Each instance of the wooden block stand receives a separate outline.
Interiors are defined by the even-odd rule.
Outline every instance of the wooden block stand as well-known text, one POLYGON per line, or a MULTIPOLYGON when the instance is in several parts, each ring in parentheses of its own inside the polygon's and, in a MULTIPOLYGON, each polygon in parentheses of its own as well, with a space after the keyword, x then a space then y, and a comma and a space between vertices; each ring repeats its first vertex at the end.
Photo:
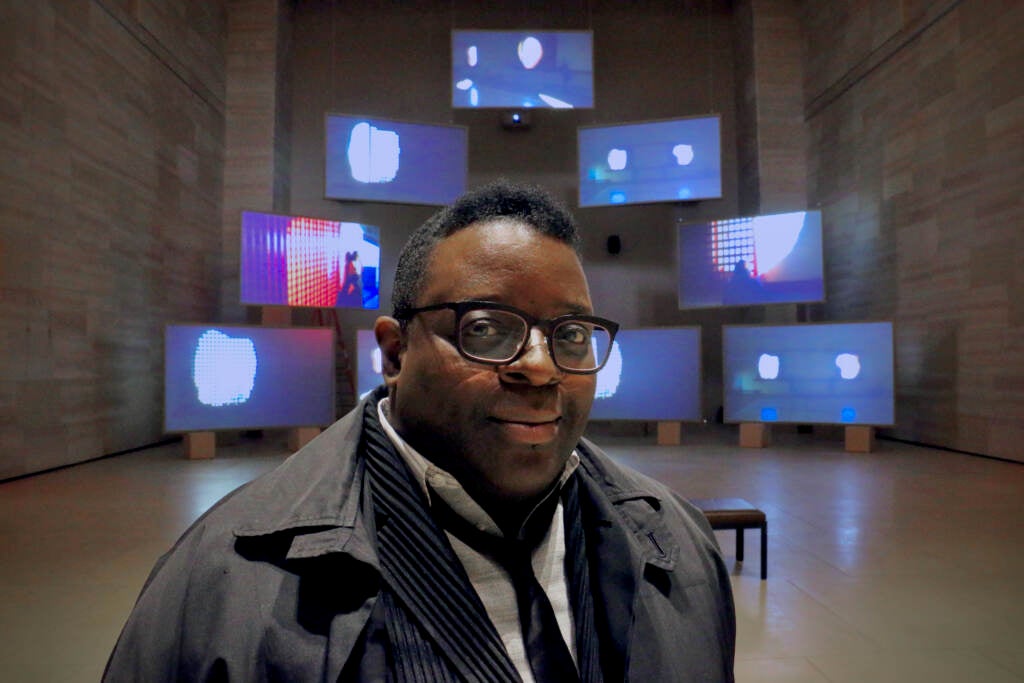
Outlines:
POLYGON ((212 431, 202 431, 200 432, 189 432, 184 435, 184 439, 185 455, 187 459, 211 459, 215 457, 216 445, 216 433, 212 431))
POLYGON ((771 443, 771 425, 763 423, 740 423, 740 431, 739 446, 749 448, 763 448, 767 446, 771 443))
POLYGON ((875 429, 873 426, 855 425, 845 426, 845 450, 849 452, 866 453, 872 452, 874 448, 875 429))
POLYGON ((288 445, 289 449, 293 452, 299 450, 317 436, 322 430, 318 427, 298 427, 291 430, 289 434, 288 445))
POLYGON ((681 423, 678 421, 662 421, 657 423, 657 441, 658 445, 680 445, 681 441, 681 423))

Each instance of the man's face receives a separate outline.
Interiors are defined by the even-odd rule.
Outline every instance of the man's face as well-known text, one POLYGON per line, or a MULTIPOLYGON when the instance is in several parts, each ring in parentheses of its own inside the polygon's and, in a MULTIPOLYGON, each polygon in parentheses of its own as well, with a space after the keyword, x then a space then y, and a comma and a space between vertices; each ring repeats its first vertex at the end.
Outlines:
MULTIPOLYGON (((595 375, 565 374, 554 365, 540 331, 532 330, 528 349, 516 361, 499 367, 469 361, 460 355, 454 341, 454 311, 444 310, 419 313, 407 324, 405 343, 388 382, 391 393, 391 416, 395 427, 416 450, 453 475, 485 509, 491 501, 525 503, 546 490, 557 478, 584 429, 595 392, 595 375)), ((519 221, 503 219, 473 224, 442 241, 432 254, 418 306, 475 299, 508 304, 544 320, 568 313, 593 313, 587 285, 579 260, 570 246, 538 233, 519 221)))

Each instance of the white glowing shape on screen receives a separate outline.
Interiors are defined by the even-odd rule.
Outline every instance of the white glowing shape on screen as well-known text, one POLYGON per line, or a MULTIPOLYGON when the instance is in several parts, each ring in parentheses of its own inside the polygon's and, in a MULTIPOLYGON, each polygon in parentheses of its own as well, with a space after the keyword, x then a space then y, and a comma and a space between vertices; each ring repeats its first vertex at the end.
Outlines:
POLYGON ((609 169, 615 171, 619 171, 624 169, 628 162, 628 154, 626 149, 613 148, 608 152, 607 161, 609 169))
POLYGON ((467 78, 459 81, 455 83, 456 89, 464 91, 470 89, 473 85, 472 79, 467 78))
MULTIPOLYGON (((600 399, 614 396, 619 386, 623 365, 623 359, 618 341, 614 341, 607 361, 604 367, 598 372, 596 380, 597 387, 595 393, 595 398, 600 399)), ((597 353, 596 344, 595 342, 595 353, 597 353)))
POLYGON ((538 93, 538 97, 548 105, 549 107, 559 109, 567 109, 574 108, 574 105, 565 101, 543 93, 538 93))
POLYGON ((678 144, 673 147, 672 154, 676 159, 677 165, 684 166, 688 165, 694 160, 694 153, 692 145, 686 144, 678 144))
POLYGON ((805 212, 792 212, 781 214, 755 217, 752 221, 752 227, 758 272, 765 275, 786 258, 794 247, 803 228, 805 212))
POLYGON ((845 380, 855 379, 860 374, 861 366, 858 355, 847 353, 843 353, 836 356, 835 363, 839 369, 841 378, 845 380))
POLYGON ((477 106, 479 102, 479 93, 478 88, 474 87, 470 89, 470 101, 472 106, 477 106))
POLYGON ((530 70, 536 67, 543 57, 543 48, 539 40, 534 37, 530 36, 520 41, 517 47, 517 55, 524 68, 530 70))
POLYGON ((760 378, 764 380, 774 380, 778 377, 780 366, 780 361, 779 357, 768 353, 762 353, 758 360, 758 373, 760 378))
POLYGON ((347 153, 352 178, 358 182, 367 183, 383 183, 393 181, 399 169, 400 143, 397 132, 379 129, 366 122, 360 122, 354 126, 350 135, 347 153))
POLYGON ((250 399, 258 363, 253 341, 246 337, 231 337, 217 330, 207 330, 199 338, 196 345, 193 362, 193 382, 196 388, 199 402, 214 407, 243 404, 250 399))
POLYGON ((473 45, 468 47, 466 52, 467 60, 467 64, 472 67, 476 66, 478 62, 478 50, 477 46, 473 45))
POLYGON ((382 353, 380 348, 374 348, 371 353, 371 366, 375 374, 382 374, 382 353))

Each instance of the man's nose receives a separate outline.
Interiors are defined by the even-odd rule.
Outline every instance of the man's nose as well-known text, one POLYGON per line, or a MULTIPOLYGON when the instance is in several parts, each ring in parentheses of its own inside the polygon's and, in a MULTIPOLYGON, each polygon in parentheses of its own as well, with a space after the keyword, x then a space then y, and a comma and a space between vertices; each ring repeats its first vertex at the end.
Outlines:
POLYGON ((500 371, 503 379, 514 382, 527 383, 535 385, 544 385, 560 381, 563 375, 562 371, 557 367, 550 353, 549 345, 543 332, 536 328, 531 328, 526 345, 522 353, 514 362, 501 366, 500 371))

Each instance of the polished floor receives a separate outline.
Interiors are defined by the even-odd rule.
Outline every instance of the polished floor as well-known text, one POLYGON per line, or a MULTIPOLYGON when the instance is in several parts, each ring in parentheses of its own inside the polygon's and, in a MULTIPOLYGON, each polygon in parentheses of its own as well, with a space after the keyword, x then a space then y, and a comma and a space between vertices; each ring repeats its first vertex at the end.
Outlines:
MULTIPOLYGON (((734 532, 721 532, 719 539, 733 573, 738 625, 737 680, 741 683, 998 683, 1024 680, 1024 465, 882 441, 872 454, 850 454, 836 434, 777 433, 773 446, 763 449, 739 449, 733 426, 684 426, 682 447, 657 446, 652 437, 597 431, 594 435, 611 454, 692 497, 744 497, 767 512, 769 523, 769 578, 759 581, 757 533, 747 532, 746 563, 734 562, 734 532)), ((223 494, 280 462, 285 450, 284 439, 271 435, 222 447, 213 461, 186 461, 178 443, 0 484, 0 681, 94 682, 152 563, 194 518, 223 494)))

